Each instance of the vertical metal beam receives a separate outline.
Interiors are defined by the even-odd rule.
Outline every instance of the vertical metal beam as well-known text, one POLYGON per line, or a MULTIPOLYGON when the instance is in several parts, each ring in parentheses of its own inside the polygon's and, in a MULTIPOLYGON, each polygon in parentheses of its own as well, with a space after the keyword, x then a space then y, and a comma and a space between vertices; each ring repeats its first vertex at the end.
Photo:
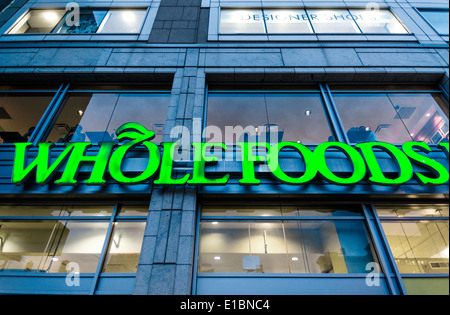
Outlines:
POLYGON ((334 104, 328 92, 328 89, 321 84, 319 84, 321 94, 325 107, 325 111, 327 116, 333 133, 336 138, 335 140, 339 142, 348 143, 348 140, 341 126, 339 118, 337 115, 334 104))
POLYGON ((32 142, 35 146, 44 139, 43 138, 49 129, 52 122, 56 114, 60 108, 60 105, 66 94, 69 88, 70 84, 62 84, 40 121, 36 127, 35 131, 30 138, 30 142, 32 142))
POLYGON ((374 222, 378 232, 378 234, 381 240, 383 252, 386 253, 387 259, 389 263, 394 274, 399 291, 401 295, 408 295, 402 279, 401 275, 399 271, 393 255, 388 242, 385 235, 382 227, 381 222, 373 205, 371 205, 371 213, 373 217, 373 222, 374 222))
POLYGON ((100 257, 95 274, 90 292, 90 295, 94 295, 98 285, 100 273, 102 272, 102 270, 111 239, 114 226, 114 222, 118 212, 119 205, 117 202, 112 213, 109 223, 108 228, 105 239, 100 256, 100 257))

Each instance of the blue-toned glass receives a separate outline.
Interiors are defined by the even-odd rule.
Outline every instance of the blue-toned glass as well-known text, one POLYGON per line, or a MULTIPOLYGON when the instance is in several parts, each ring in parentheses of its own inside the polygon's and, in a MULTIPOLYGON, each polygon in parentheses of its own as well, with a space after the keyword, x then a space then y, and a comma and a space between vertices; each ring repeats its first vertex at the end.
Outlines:
POLYGON ((344 126, 350 143, 358 143, 376 141, 392 143, 403 143, 409 141, 423 141, 430 144, 434 144, 442 142, 448 142, 448 116, 443 112, 445 101, 440 94, 430 93, 343 93, 334 95, 334 100, 339 112, 339 115, 344 126))
POLYGON ((237 93, 231 94, 209 94, 208 99, 207 126, 205 137, 207 141, 215 140, 217 142, 235 143, 240 142, 262 142, 275 143, 285 141, 289 141, 307 144, 325 142, 329 140, 332 135, 324 110, 323 104, 319 94, 309 93, 237 93))
POLYGON ((439 34, 444 35, 449 35, 449 11, 439 10, 420 10, 421 13, 426 19, 434 28, 439 34))
POLYGON ((71 22, 69 26, 65 18, 62 22, 62 26, 58 29, 57 33, 64 34, 93 34, 97 32, 105 17, 108 11, 104 10, 89 10, 80 10, 79 25, 77 25, 72 23, 71 22))
POLYGON ((202 222, 200 228, 198 272, 203 273, 324 273, 335 274, 366 273, 366 265, 376 261, 372 246, 363 223, 359 221, 296 221, 290 220, 288 221, 272 221, 232 222, 228 221, 202 222))

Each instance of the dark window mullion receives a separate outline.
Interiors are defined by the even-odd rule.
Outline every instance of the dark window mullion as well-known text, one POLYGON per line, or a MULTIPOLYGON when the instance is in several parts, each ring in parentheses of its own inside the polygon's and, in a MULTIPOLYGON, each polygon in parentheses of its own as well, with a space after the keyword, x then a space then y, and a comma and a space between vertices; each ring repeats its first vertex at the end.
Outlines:
POLYGON ((41 119, 40 123, 37 126, 31 137, 29 142, 31 142, 36 146, 40 142, 45 141, 46 135, 50 132, 51 126, 56 118, 56 115, 60 109, 62 105, 61 105, 66 95, 69 88, 69 84, 63 84, 60 88, 49 106, 41 119))

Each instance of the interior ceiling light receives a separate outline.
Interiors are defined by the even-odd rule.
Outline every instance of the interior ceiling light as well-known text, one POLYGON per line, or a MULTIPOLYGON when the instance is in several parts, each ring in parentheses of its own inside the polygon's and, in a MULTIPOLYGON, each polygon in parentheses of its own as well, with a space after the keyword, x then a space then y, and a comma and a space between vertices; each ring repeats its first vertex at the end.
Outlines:
POLYGON ((58 20, 58 15, 54 12, 45 12, 44 15, 45 19, 50 22, 54 22, 58 20))

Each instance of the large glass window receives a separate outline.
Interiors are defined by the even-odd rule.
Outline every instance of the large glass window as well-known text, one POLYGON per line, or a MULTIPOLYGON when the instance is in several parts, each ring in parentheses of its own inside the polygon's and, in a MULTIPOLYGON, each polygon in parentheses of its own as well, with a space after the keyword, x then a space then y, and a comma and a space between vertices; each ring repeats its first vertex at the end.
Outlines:
POLYGON ((313 92, 301 92, 297 93, 283 92, 274 92, 266 93, 261 91, 243 92, 221 92, 212 90, 208 95, 206 141, 213 140, 217 142, 216 128, 221 131, 224 143, 253 142, 273 142, 290 141, 308 144, 326 142, 332 135, 324 109, 320 94, 313 92))
POLYGON ((443 10, 423 9, 419 9, 420 12, 425 18, 434 28, 439 34, 444 35, 449 35, 449 11, 447 10, 443 10))
MULTIPOLYGON (((242 208, 252 208, 254 216, 251 220, 245 218, 230 220, 225 217, 211 215, 218 215, 217 207, 212 208, 204 206, 202 214, 202 220, 200 226, 198 266, 198 273, 333 273, 337 274, 364 273, 367 265, 371 262, 377 262, 362 219, 348 220, 343 207, 334 211, 334 207, 330 207, 286 206, 286 214, 306 212, 297 219, 291 217, 284 219, 275 216, 269 221, 270 214, 277 214, 281 210, 280 206, 274 206, 271 210, 269 206, 252 206, 244 207, 240 206, 220 207, 241 216, 246 216, 249 212, 242 212, 242 208), (342 220, 321 219, 320 212, 342 220)), ((349 207, 350 217, 356 218, 355 207, 349 207)))
POLYGON ((9 34, 22 34, 45 33, 51 33, 64 16, 65 12, 64 10, 31 10, 10 30, 9 34))
POLYGON ((67 12, 61 9, 56 10, 36 9, 32 9, 21 19, 17 22, 9 32, 9 34, 40 33, 69 34, 93 34, 100 33, 123 34, 139 34, 143 24, 147 13, 147 9, 114 9, 110 10, 96 9, 80 9, 78 18, 74 18, 74 12, 67 12))
POLYGON ((257 9, 252 10, 248 9, 240 10, 227 10, 225 9, 221 11, 221 16, 220 33, 230 33, 234 34, 245 33, 251 33, 260 34, 266 32, 262 11, 257 9))
POLYGON ((69 142, 88 142, 97 143, 103 141, 112 141, 116 139, 115 131, 122 125, 126 123, 133 122, 138 123, 155 132, 155 142, 161 142, 168 110, 170 94, 168 93, 152 91, 146 92, 131 91, 111 92, 103 91, 93 92, 71 91, 66 98, 63 108, 55 122, 47 139, 47 141, 58 143, 69 142))
POLYGON ((380 141, 392 143, 403 143, 409 141, 423 141, 430 144, 435 144, 443 141, 448 143, 449 125, 448 117, 444 110, 448 111, 448 105, 441 93, 401 91, 386 92, 380 91, 354 92, 348 93, 335 91, 333 97, 350 143, 357 143, 371 141, 380 141))
POLYGON ((222 9, 221 12, 219 33, 224 34, 309 34, 313 33, 320 34, 404 34, 408 32, 405 28, 390 10, 343 9, 338 9, 331 8, 327 9, 222 9))
POLYGON ((377 10, 355 9, 351 9, 350 11, 359 27, 362 33, 373 33, 388 34, 392 33, 396 34, 409 33, 405 28, 395 16, 388 10, 377 10))
POLYGON ((10 143, 27 142, 35 129, 39 121, 53 98, 54 94, 48 92, 30 91, 26 93, 23 93, 13 88, 5 91, 0 91, 0 143, 10 143))
POLYGON ((102 272, 109 273, 136 273, 145 225, 146 216, 133 214, 148 212, 148 206, 141 206, 123 207, 127 216, 115 216, 122 206, 86 205, 74 204, 61 206, 51 205, 0 205, 0 270, 29 271, 52 273, 67 273, 74 267, 82 273, 96 273, 99 264, 102 264, 102 272), (111 216, 115 217, 114 221, 111 226, 111 216), (108 250, 103 252, 106 242, 108 250), (128 212, 131 208, 136 213, 128 212))
POLYGON ((449 209, 448 205, 376 205, 377 213, 381 220, 383 229, 400 272, 404 274, 437 274, 449 272, 449 209))

